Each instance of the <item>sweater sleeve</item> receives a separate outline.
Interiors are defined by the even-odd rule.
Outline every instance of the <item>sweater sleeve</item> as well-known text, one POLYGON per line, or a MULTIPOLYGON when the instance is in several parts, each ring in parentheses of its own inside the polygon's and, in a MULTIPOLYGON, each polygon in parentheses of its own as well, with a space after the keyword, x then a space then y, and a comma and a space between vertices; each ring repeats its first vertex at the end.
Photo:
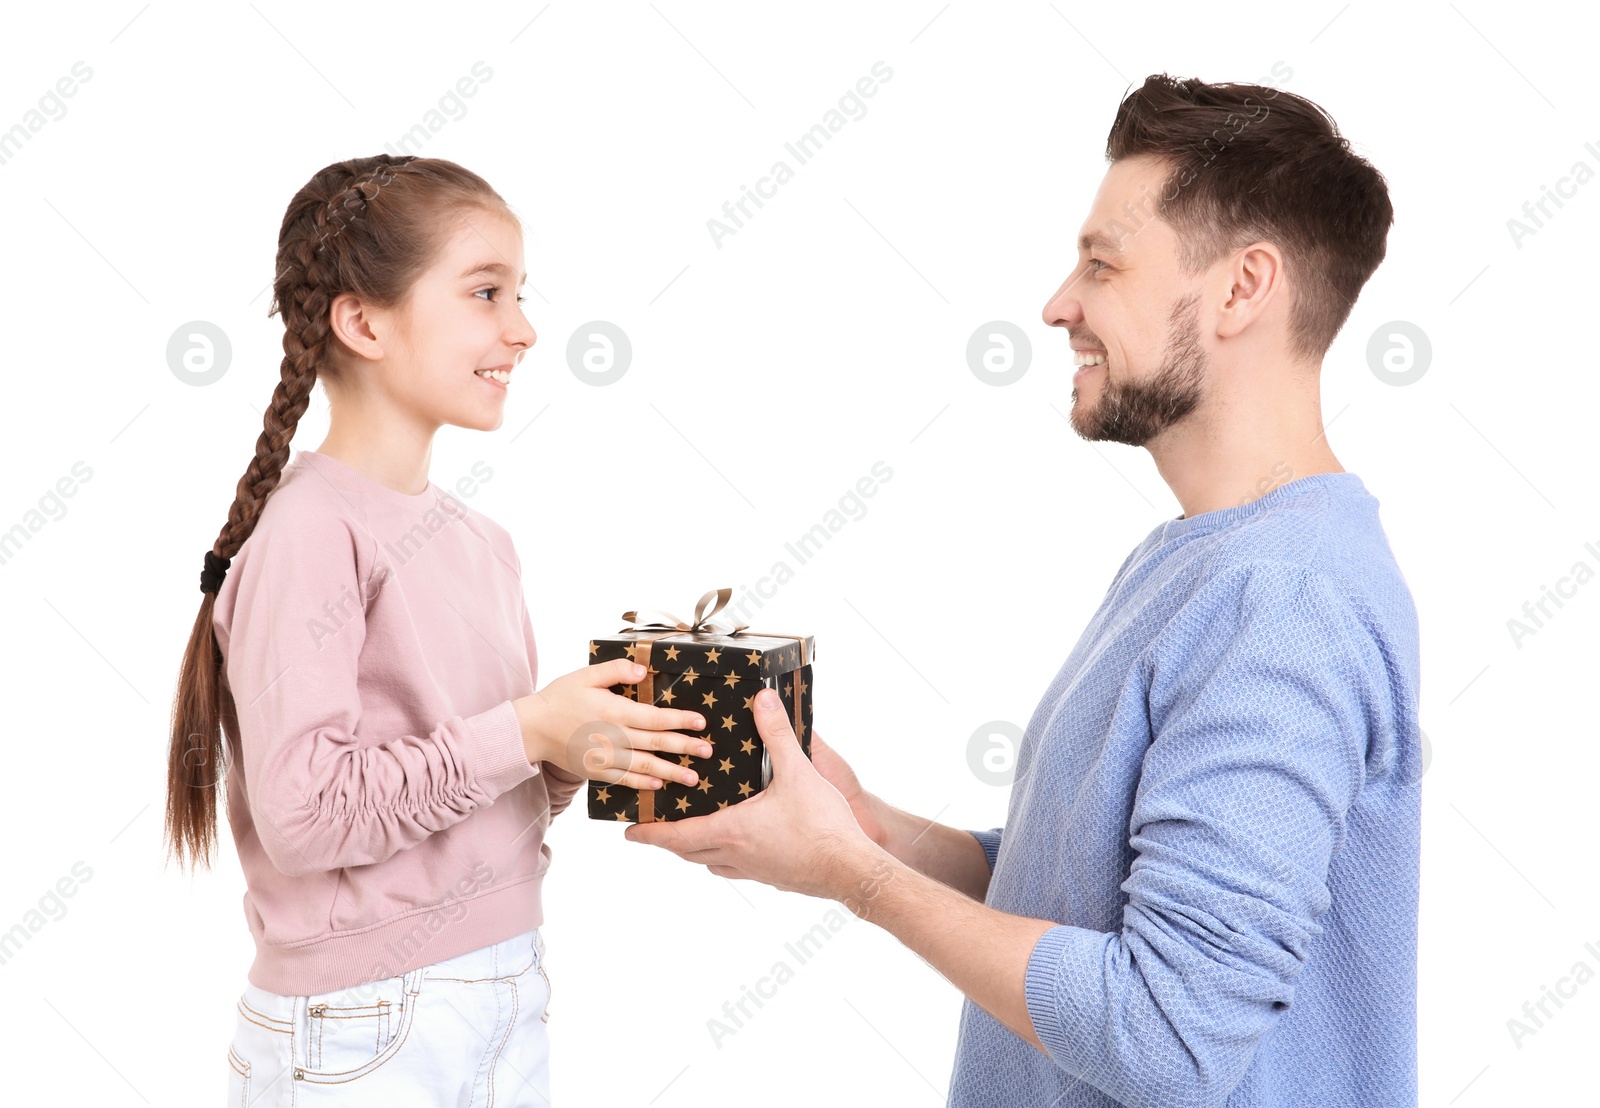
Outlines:
POLYGON ((252 535, 249 552, 233 570, 238 577, 227 655, 227 678, 235 699, 249 804, 265 854, 282 873, 296 876, 380 862, 454 824, 539 771, 526 758, 514 705, 508 698, 479 713, 442 719, 430 733, 358 737, 363 716, 357 681, 359 659, 366 642, 366 589, 358 568, 357 535, 338 513, 302 511, 252 535))
POLYGON ((1322 579, 1294 566, 1254 566, 1177 614, 1147 655, 1151 741, 1137 787, 1130 825, 1131 862, 1120 931, 1105 933, 1061 924, 1044 933, 1032 950, 1025 977, 1025 999, 1035 1031, 1057 1065, 1126 1105, 1195 1108, 1221 1105, 1246 1071, 1262 1038, 1294 1003, 1295 985, 1331 900, 1326 878, 1350 808, 1363 784, 1368 735, 1386 699, 1382 666, 1357 644, 1371 645, 1349 604, 1322 579))
POLYGON ((991 875, 996 865, 997 856, 1003 831, 1003 827, 997 827, 986 831, 982 830, 968 830, 975 837, 984 851, 991 875))
MULTIPOLYGON (((550 819, 552 820, 569 806, 585 779, 571 773, 548 760, 539 762, 539 770, 545 777, 550 819)), ((537 687, 537 651, 529 613, 524 595, 521 618, 522 630, 528 655, 531 672, 537 687)), ((520 560, 518 566, 520 579, 520 560)))

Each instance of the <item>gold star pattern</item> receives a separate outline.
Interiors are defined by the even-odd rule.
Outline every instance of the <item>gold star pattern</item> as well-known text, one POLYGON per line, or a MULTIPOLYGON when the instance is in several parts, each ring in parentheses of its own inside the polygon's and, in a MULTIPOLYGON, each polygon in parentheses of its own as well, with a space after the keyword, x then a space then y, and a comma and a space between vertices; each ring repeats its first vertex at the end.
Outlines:
MULTIPOLYGON (((609 685, 610 690, 642 704, 657 704, 681 710, 699 708, 708 725, 696 731, 680 729, 700 741, 722 736, 709 755, 655 751, 669 773, 698 769, 691 784, 667 779, 654 798, 656 822, 675 821, 725 809, 761 792, 758 775, 763 743, 754 722, 755 696, 763 687, 775 689, 785 699, 786 715, 803 745, 810 740, 812 666, 796 662, 797 651, 787 642, 780 651, 773 642, 696 634, 670 646, 622 637, 587 639, 591 664, 624 657, 649 664, 655 679, 609 685)), ((588 781, 589 818, 640 823, 642 791, 615 783, 588 781)))

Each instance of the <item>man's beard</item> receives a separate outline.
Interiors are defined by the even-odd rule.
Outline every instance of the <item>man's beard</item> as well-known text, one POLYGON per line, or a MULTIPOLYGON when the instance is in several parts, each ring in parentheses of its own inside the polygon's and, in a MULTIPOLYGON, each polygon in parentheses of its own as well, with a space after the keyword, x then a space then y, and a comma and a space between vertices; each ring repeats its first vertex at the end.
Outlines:
POLYGON ((1163 364, 1152 380, 1112 382, 1108 366, 1100 395, 1090 411, 1083 411, 1078 402, 1078 389, 1074 388, 1070 423, 1081 438, 1091 441, 1111 441, 1141 447, 1165 429, 1183 420, 1196 408, 1203 395, 1202 388, 1208 366, 1208 357, 1199 345, 1198 292, 1176 301, 1170 314, 1168 340, 1163 364))

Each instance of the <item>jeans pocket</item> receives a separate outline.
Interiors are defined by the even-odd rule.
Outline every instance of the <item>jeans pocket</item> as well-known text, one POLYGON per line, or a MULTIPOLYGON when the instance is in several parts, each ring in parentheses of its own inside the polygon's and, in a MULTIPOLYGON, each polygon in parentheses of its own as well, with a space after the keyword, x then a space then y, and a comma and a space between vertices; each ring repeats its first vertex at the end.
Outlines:
POLYGON ((416 1012, 421 971, 412 971, 406 974, 331 992, 296 998, 298 1021, 304 1029, 303 1042, 297 1044, 294 1079, 314 1083, 345 1083, 367 1074, 392 1058, 405 1044, 416 1012))
POLYGON ((248 1108, 250 1101, 250 1064, 240 1057, 231 1042, 228 1049, 229 1074, 228 1079, 228 1103, 231 1108, 248 1108))
POLYGON ((228 1049, 228 1080, 229 1104, 248 1108, 252 1104, 268 1104, 267 1091, 280 1079, 286 1076, 290 1060, 294 1031, 287 1000, 248 985, 236 1002, 237 1015, 233 1037, 228 1049))
POLYGON ((535 931, 536 965, 544 983, 546 1000, 541 1019, 544 1023, 549 1023, 550 1013, 549 1004, 551 993, 549 976, 545 968, 545 948, 542 933, 535 931))

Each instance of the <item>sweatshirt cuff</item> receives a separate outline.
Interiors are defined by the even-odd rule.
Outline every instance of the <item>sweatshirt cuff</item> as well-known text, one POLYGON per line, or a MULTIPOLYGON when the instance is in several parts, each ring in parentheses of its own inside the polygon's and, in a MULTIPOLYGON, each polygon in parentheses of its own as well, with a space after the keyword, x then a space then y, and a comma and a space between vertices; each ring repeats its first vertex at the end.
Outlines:
POLYGON ((471 756, 475 779, 494 798, 539 773, 539 765, 528 761, 515 704, 509 699, 484 712, 465 718, 463 730, 471 756))
POLYGON ((992 875, 996 865, 998 851, 1002 835, 1002 828, 997 828, 985 831, 969 829, 969 833, 975 837, 983 849, 992 875))

